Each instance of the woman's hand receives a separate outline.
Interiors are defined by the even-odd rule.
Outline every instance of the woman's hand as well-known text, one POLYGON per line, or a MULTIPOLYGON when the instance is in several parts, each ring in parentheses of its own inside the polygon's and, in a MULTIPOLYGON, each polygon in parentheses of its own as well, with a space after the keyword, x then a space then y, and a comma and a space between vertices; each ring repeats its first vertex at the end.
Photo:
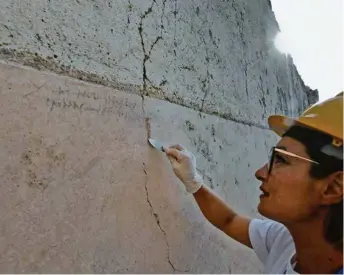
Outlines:
POLYGON ((182 181, 186 188, 187 192, 192 193, 192 194, 196 192, 200 189, 203 184, 203 180, 201 176, 197 173, 196 164, 196 159, 195 155, 191 152, 186 150, 187 149, 183 146, 179 144, 177 145, 173 145, 169 147, 164 147, 164 151, 165 151, 172 165, 174 172, 178 178, 182 181))

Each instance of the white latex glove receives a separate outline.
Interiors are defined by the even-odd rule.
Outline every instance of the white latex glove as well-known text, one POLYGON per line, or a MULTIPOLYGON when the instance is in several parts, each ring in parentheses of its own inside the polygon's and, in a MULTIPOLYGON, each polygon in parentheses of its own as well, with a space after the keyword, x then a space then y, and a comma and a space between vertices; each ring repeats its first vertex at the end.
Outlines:
POLYGON ((174 172, 178 178, 182 181, 186 188, 187 192, 192 193, 192 194, 196 192, 200 189, 203 184, 203 180, 201 176, 197 173, 196 166, 196 159, 195 155, 191 152, 187 151, 183 146, 178 144, 179 145, 174 145, 170 147, 164 147, 164 151, 165 151, 172 165, 174 172))

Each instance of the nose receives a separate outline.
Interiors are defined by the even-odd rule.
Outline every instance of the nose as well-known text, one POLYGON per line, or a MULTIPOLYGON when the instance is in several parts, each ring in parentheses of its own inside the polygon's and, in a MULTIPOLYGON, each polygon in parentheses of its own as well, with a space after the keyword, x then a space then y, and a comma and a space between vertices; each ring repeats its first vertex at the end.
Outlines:
POLYGON ((256 171, 255 176, 258 180, 263 181, 267 180, 268 176, 268 166, 266 163, 265 165, 261 167, 261 168, 256 171))

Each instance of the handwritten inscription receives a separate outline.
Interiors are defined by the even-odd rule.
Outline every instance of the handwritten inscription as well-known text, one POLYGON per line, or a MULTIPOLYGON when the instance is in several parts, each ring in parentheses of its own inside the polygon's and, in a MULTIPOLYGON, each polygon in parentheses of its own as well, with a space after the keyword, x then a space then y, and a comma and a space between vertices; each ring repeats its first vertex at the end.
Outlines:
POLYGON ((131 118, 135 118, 142 117, 138 110, 136 103, 126 98, 119 97, 115 95, 112 95, 106 92, 100 92, 80 90, 76 92, 69 89, 59 87, 58 89, 53 90, 51 96, 46 97, 46 103, 50 111, 53 111, 55 109, 72 109, 77 110, 81 112, 89 112, 94 113, 99 115, 112 114, 122 117, 131 118))
POLYGON ((81 110, 83 108, 84 104, 85 103, 79 104, 73 100, 63 99, 60 101, 54 99, 48 98, 47 99, 47 104, 50 108, 50 112, 51 111, 56 107, 63 108, 68 108, 77 109, 81 110))
POLYGON ((59 88, 52 91, 53 94, 64 95, 64 94, 68 94, 71 92, 67 89, 62 89, 60 86, 59 88))
POLYGON ((100 98, 99 94, 98 96, 97 93, 90 91, 79 91, 77 95, 78 98, 82 98, 80 97, 87 98, 97 100, 101 99, 100 98))

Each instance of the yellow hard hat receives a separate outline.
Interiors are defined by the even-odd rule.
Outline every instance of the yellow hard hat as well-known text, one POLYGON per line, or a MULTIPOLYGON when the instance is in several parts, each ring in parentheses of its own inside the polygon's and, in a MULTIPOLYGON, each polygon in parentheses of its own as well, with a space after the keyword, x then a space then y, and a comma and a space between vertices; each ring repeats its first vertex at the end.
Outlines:
POLYGON ((327 134, 333 137, 332 144, 337 147, 341 146, 343 143, 343 91, 341 93, 332 98, 320 103, 315 104, 305 110, 303 114, 298 118, 290 118, 285 116, 279 115, 273 115, 268 118, 268 123, 270 128, 281 137, 291 126, 296 125, 307 127, 327 134))

